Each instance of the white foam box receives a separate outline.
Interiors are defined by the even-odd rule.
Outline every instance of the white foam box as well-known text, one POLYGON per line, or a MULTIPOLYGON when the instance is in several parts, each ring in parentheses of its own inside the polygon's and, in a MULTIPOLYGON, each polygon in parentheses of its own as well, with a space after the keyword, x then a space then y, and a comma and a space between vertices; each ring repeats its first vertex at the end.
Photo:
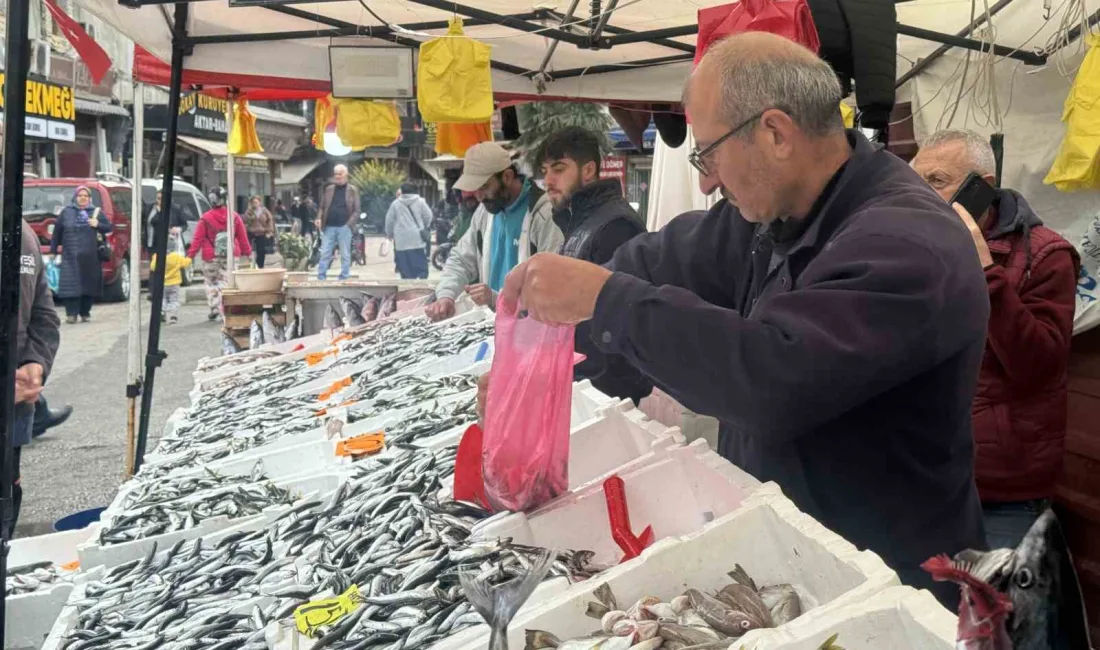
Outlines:
MULTIPOLYGON (((5 601, 6 620, 4 646, 8 650, 39 649, 73 590, 73 582, 60 582, 27 594, 9 595, 5 601)), ((47 561, 57 564, 67 564, 78 560, 77 546, 98 534, 100 524, 96 523, 82 529, 13 540, 9 545, 8 568, 12 568, 47 561)))
MULTIPOLYGON (((837 612, 841 621, 852 606, 865 603, 887 589, 899 585, 898 577, 875 553, 861 551, 796 508, 774 483, 769 483, 744 498, 738 507, 688 535, 660 540, 636 558, 613 567, 588 580, 571 585, 566 591, 517 615, 508 629, 509 647, 523 647, 526 629, 546 630, 563 639, 585 636, 599 625, 585 614, 587 603, 595 600, 594 590, 607 583, 623 608, 648 595, 668 600, 692 588, 712 593, 733 581, 726 575, 739 563, 759 585, 792 584, 802 596, 805 615, 818 617, 837 612)), ((484 625, 457 634, 435 648, 439 650, 479 650, 485 647, 488 630, 484 625)), ((840 644, 847 649, 851 641, 841 639, 840 644)), ((565 544, 557 548, 586 548, 565 544)))
MULTIPOLYGON (((662 458, 637 466, 627 465, 616 471, 605 471, 600 478, 616 473, 624 482, 627 505, 634 533, 640 535, 646 526, 652 526, 656 540, 690 534, 699 531, 709 522, 733 512, 762 485, 759 481, 709 449, 701 439, 688 446, 681 446, 664 451, 662 458)), ((614 564, 624 555, 612 538, 602 482, 591 482, 584 487, 564 494, 530 513, 514 513, 476 528, 473 536, 485 538, 510 537, 516 542, 546 548, 591 550, 595 553, 594 562, 601 564, 614 564)))
POLYGON ((887 588, 866 601, 837 608, 821 608, 806 614, 777 630, 760 630, 752 632, 730 646, 730 650, 818 650, 825 641, 836 633, 836 644, 848 650, 955 650, 958 619, 940 604, 930 592, 903 586, 887 588))
MULTIPOLYGON (((319 352, 329 345, 332 336, 326 331, 322 333, 285 342, 272 347, 265 346, 258 351, 246 350, 231 356, 239 356, 243 358, 256 357, 246 362, 223 365, 208 371, 196 369, 192 374, 197 386, 212 383, 216 380, 260 367, 277 363, 302 359, 311 352, 319 352), (270 351, 278 351, 278 355, 271 355, 270 351)), ((200 360, 200 364, 205 360, 200 360)))
MULTIPOLYGON (((76 628, 79 618, 79 613, 76 607, 70 604, 84 598, 85 586, 88 582, 101 579, 107 571, 104 567, 90 567, 81 576, 76 579, 70 589, 70 593, 52 622, 44 641, 32 647, 38 648, 40 644, 41 650, 59 650, 66 645, 66 638, 70 632, 76 628)), ((9 646, 5 644, 5 650, 9 646)))
MULTIPOLYGON (((242 524, 254 524, 261 525, 284 511, 288 505, 266 507, 260 514, 234 518, 222 515, 203 520, 194 528, 166 533, 124 543, 101 546, 96 537, 77 547, 81 565, 85 567, 105 566, 110 568, 134 559, 144 557, 155 545, 160 551, 181 540, 190 540, 209 535, 242 524)), ((307 494, 326 494, 337 488, 347 477, 347 473, 333 472, 331 473, 274 482, 280 487, 290 490, 295 499, 307 494)), ((114 512, 119 509, 128 484, 124 484, 112 505, 102 516, 102 526, 108 526, 114 512)), ((201 499, 204 495, 200 493, 194 498, 201 499)))
POLYGON ((304 443, 271 449, 261 446, 208 463, 180 469, 171 472, 167 475, 172 478, 201 475, 209 470, 222 475, 240 475, 249 474, 258 463, 262 463, 264 473, 269 480, 278 481, 339 471, 349 464, 348 458, 336 456, 336 447, 339 441, 322 439, 304 443))

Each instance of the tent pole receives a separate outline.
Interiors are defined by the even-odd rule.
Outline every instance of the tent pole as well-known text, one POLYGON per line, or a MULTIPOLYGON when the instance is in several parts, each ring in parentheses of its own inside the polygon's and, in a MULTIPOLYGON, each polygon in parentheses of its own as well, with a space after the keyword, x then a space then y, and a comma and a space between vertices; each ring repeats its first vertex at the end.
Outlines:
MULTIPOLYGON (((920 73, 950 50, 953 46, 944 44, 938 47, 926 57, 919 59, 912 68, 901 75, 895 83, 895 88, 899 88, 920 73)), ((956 33, 957 37, 967 37, 976 29, 985 23, 986 19, 995 15, 1015 0, 1000 0, 990 8, 987 13, 982 11, 968 26, 956 33)))
MULTIPOLYGON (((168 108, 168 120, 165 142, 165 168, 162 187, 162 207, 165 215, 171 214, 173 185, 175 170, 177 133, 184 57, 188 54, 185 43, 189 5, 182 2, 175 5, 173 25, 173 41, 168 108)), ((149 325, 149 337, 146 353, 145 384, 142 392, 138 435, 132 473, 136 474, 142 463, 146 447, 156 370, 167 356, 160 348, 160 336, 164 281, 166 264, 160 263, 150 277, 150 288, 152 296, 152 306, 149 325)), ((154 253, 160 261, 166 258, 169 221, 165 218, 160 220, 154 231, 154 253)))
MULTIPOLYGON (((29 0, 9 0, 6 15, 6 55, 5 68, 8 72, 4 86, 5 114, 3 149, 2 211, 0 215, 0 575, 7 575, 8 542, 12 533, 13 511, 14 449, 12 445, 14 418, 15 373, 17 366, 17 343, 22 241, 22 217, 26 78, 29 67, 29 43, 28 38, 29 0)), ((0 589, 0 639, 6 634, 6 589, 0 589)))
POLYGON ((144 224, 142 190, 144 114, 144 84, 136 81, 133 85, 133 131, 132 184, 131 259, 130 274, 131 288, 129 306, 128 374, 126 392, 128 404, 126 460, 124 471, 128 478, 134 466, 138 402, 137 398, 141 393, 141 322, 140 261, 140 252, 143 248, 144 224))
MULTIPOLYGON (((228 195, 227 204, 227 271, 228 279, 227 286, 235 289, 235 276, 236 256, 234 232, 236 223, 235 216, 236 197, 235 192, 234 161, 234 155, 227 151, 226 160, 227 190, 228 195)), ((236 93, 231 90, 227 94, 227 111, 226 116, 230 134, 232 133, 235 97, 236 93)))
MULTIPOLYGON (((536 77, 542 77, 545 73, 546 69, 555 53, 557 47, 560 41, 556 40, 552 40, 546 52, 538 70, 536 77)), ((572 0, 570 5, 567 11, 560 21, 560 26, 564 29, 566 24, 572 21, 574 13, 579 4, 579 0, 572 0)))

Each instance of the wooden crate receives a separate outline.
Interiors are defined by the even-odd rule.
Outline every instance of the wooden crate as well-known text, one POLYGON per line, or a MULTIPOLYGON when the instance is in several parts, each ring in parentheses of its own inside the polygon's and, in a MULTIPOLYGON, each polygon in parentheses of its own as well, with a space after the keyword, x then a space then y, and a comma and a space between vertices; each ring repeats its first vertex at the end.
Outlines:
POLYGON ((224 330, 244 349, 250 348, 250 327, 254 320, 262 323, 263 312, 268 310, 274 322, 285 326, 287 321, 285 309, 285 295, 283 291, 261 292, 248 292, 232 289, 225 289, 222 294, 222 301, 225 317, 224 330))

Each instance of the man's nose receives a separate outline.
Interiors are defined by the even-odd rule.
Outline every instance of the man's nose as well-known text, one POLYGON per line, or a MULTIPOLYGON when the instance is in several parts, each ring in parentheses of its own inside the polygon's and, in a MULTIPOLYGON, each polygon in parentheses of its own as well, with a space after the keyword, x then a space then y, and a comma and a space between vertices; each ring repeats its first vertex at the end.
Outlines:
POLYGON ((720 183, 717 175, 712 173, 707 175, 699 175, 699 190, 705 195, 710 195, 719 187, 720 183))

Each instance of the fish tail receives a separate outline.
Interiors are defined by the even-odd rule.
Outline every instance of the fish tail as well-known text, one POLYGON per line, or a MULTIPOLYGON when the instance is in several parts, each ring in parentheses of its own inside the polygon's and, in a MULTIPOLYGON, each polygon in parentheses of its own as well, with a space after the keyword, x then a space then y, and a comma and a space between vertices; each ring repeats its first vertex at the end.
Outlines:
POLYGON ((496 586, 489 584, 488 580, 478 580, 464 572, 460 577, 460 581, 468 601, 481 615, 491 629, 489 650, 507 650, 507 628, 511 621, 549 570, 557 554, 548 550, 543 552, 538 561, 534 563, 526 575, 516 577, 503 584, 496 586))

